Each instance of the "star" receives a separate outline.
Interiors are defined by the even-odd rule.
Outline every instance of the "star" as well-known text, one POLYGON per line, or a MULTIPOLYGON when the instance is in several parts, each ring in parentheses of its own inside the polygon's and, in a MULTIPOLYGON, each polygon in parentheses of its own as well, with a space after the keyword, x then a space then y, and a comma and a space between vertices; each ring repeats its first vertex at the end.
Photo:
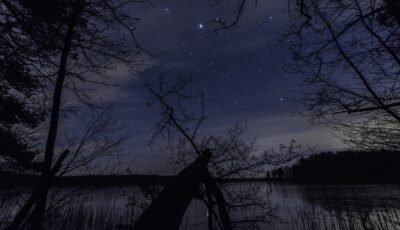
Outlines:
POLYGON ((203 27, 203 24, 199 24, 199 29, 203 29, 204 25, 203 27))

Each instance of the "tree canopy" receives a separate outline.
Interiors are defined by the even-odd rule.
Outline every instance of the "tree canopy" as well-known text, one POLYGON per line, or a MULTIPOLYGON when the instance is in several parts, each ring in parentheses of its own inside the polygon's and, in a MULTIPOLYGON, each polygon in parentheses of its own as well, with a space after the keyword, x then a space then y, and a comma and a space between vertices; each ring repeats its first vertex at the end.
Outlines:
POLYGON ((329 124, 343 132, 343 138, 349 143, 362 148, 384 148, 399 149, 400 137, 400 87, 399 83, 400 65, 399 20, 400 10, 398 2, 389 0, 385 1, 370 1, 348 0, 330 1, 300 0, 290 8, 292 27, 289 37, 294 60, 293 70, 306 76, 306 82, 307 88, 302 92, 304 97, 301 102, 306 106, 306 112, 314 121, 321 121, 329 124))

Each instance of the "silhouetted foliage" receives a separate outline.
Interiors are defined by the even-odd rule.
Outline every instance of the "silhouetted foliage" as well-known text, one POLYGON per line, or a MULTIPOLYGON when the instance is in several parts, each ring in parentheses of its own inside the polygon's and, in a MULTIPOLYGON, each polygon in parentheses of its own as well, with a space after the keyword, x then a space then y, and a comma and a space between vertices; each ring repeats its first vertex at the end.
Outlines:
POLYGON ((335 153, 329 152, 324 152, 312 155, 307 158, 301 158, 297 163, 290 167, 275 169, 272 173, 273 177, 278 178, 289 178, 300 181, 314 181, 324 183, 336 182, 351 183, 386 182, 396 182, 400 180, 400 153, 396 151, 378 150, 376 151, 343 151, 335 153))
MULTIPOLYGON (((46 0, 35 1, 27 0, 19 0, 15 1, 5 0, 0 2, 0 24, 1 28, 0 38, 1 58, 7 60, 17 60, 16 63, 23 64, 23 68, 29 68, 29 75, 47 83, 43 92, 51 94, 50 119, 43 163, 41 169, 42 179, 38 189, 32 196, 36 198, 34 202, 32 197, 21 209, 8 229, 18 229, 33 209, 30 220, 32 229, 41 229, 42 222, 46 207, 48 190, 55 175, 61 167, 68 154, 72 153, 70 159, 75 160, 79 152, 74 153, 69 150, 55 151, 61 107, 62 90, 69 87, 79 100, 87 103, 89 98, 87 90, 82 90, 83 83, 91 83, 107 85, 111 83, 107 80, 110 75, 108 71, 120 64, 134 68, 139 66, 143 63, 137 57, 143 50, 137 42, 133 32, 136 19, 129 13, 124 12, 130 5, 138 3, 133 0, 110 1, 98 0, 58 0, 54 1, 46 0), (135 46, 127 46, 123 41, 128 38, 135 46)), ((78 150, 83 149, 78 146, 78 150)))
POLYGON ((44 106, 39 103, 35 103, 40 92, 40 83, 37 79, 29 75, 29 69, 22 65, 11 59, 6 60, 0 56, 0 146, 0 171, 30 170, 39 168, 33 161, 38 151, 32 143, 35 139, 30 137, 32 130, 38 126, 44 119, 44 106))

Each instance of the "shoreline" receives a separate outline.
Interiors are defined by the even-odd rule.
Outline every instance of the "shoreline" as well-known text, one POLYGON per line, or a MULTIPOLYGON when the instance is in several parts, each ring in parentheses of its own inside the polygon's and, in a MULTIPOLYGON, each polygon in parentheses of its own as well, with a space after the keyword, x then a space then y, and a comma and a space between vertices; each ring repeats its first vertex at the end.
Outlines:
MULTIPOLYGON (((171 175, 143 174, 138 174, 134 175, 89 175, 67 176, 55 178, 54 186, 61 187, 66 186, 71 187, 80 187, 84 186, 93 187, 99 187, 122 186, 126 185, 139 186, 162 185, 167 183, 175 176, 171 175)), ((313 185, 334 185, 365 184, 400 184, 400 180, 364 180, 360 181, 350 180, 345 181, 335 180, 324 181, 318 180, 299 180, 287 178, 234 178, 221 180, 218 182, 227 183, 264 183, 313 185)), ((4 175, 0 175, 0 187, 32 186, 37 186, 40 176, 36 175, 4 175)))

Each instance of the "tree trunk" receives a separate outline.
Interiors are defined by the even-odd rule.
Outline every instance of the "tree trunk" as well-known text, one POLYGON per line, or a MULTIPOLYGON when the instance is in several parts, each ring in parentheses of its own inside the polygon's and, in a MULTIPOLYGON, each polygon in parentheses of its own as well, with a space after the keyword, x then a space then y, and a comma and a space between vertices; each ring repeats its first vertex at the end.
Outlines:
POLYGON ((74 6, 70 23, 68 29, 64 42, 64 46, 62 50, 58 73, 55 87, 53 97, 49 131, 46 146, 44 162, 41 179, 42 178, 40 186, 47 188, 42 190, 43 192, 39 194, 35 207, 32 213, 32 223, 31 230, 38 230, 42 229, 43 219, 46 207, 48 191, 50 186, 46 186, 48 180, 52 177, 51 172, 54 155, 54 150, 57 134, 61 100, 64 81, 66 74, 67 63, 73 37, 75 25, 77 20, 80 1, 78 0, 74 3, 74 6))
POLYGON ((173 179, 169 182, 146 210, 142 214, 136 222, 132 230, 154 230, 161 229, 178 230, 185 212, 192 199, 199 187, 199 185, 205 178, 207 170, 207 165, 211 157, 211 152, 205 152, 190 165, 183 170, 173 179))
POLYGON ((64 81, 66 74, 67 63, 76 24, 81 7, 81 0, 76 0, 73 7, 73 10, 66 35, 64 40, 63 47, 61 51, 61 55, 55 87, 53 95, 52 107, 48 134, 41 177, 39 185, 36 191, 34 192, 29 200, 21 209, 17 214, 12 223, 7 229, 14 230, 19 229, 23 221, 30 215, 29 220, 31 220, 31 230, 41 230, 43 226, 42 225, 47 203, 47 197, 50 186, 50 181, 52 177, 52 166, 54 155, 54 150, 57 134, 61 100, 64 81), (32 207, 33 211, 31 213, 32 207))
POLYGON ((207 174, 206 178, 204 182, 208 193, 209 191, 214 197, 215 198, 218 209, 219 216, 224 230, 232 230, 231 220, 227 210, 227 204, 221 190, 211 176, 210 172, 207 169, 207 174))

